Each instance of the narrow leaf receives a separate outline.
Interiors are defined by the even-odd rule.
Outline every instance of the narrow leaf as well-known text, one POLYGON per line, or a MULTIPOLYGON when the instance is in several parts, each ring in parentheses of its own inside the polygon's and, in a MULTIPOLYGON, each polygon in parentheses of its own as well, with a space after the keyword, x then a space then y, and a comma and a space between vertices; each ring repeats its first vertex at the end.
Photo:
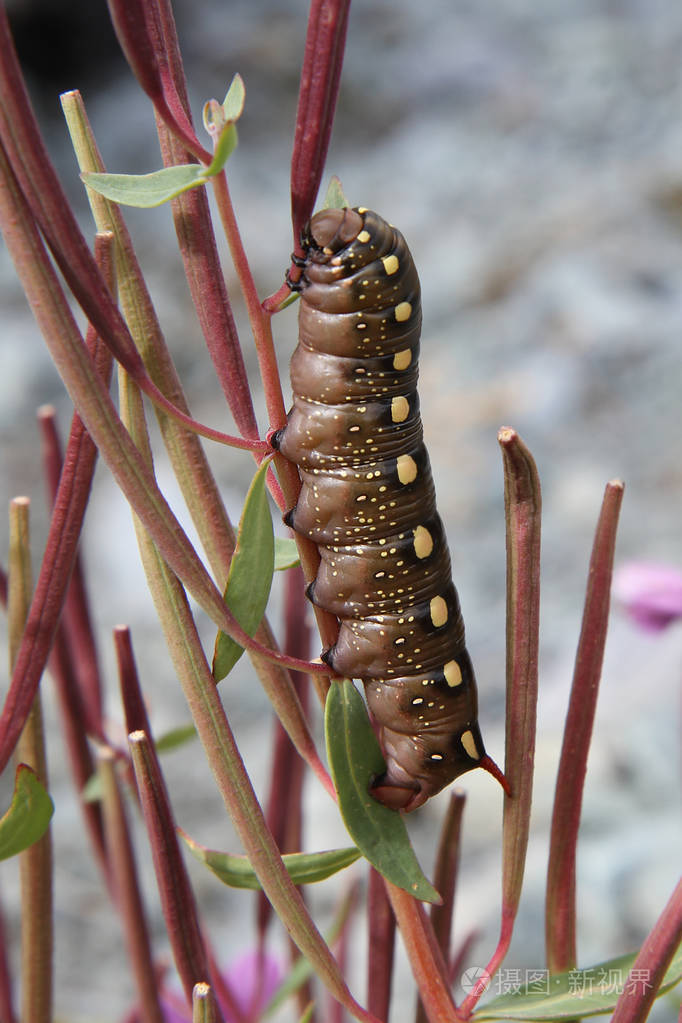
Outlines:
POLYGON ((327 696, 325 711, 325 729, 328 759, 339 798, 339 806, 349 834, 363 854, 383 876, 418 899, 429 902, 439 902, 439 895, 423 874, 411 846, 404 822, 400 814, 380 804, 370 796, 369 787, 372 778, 385 770, 385 764, 362 699, 349 679, 333 682, 327 696))
MULTIPOLYGON (((307 884, 324 880, 355 862, 361 854, 359 850, 352 847, 312 853, 298 853, 286 854, 282 857, 288 872, 295 884, 307 884)), ((247 858, 209 849, 199 844, 179 828, 179 833, 195 857, 206 865, 222 882, 230 887, 253 890, 260 890, 261 886, 256 874, 247 858)))
POLYGON ((155 742, 157 753, 165 753, 176 749, 197 738, 197 734, 195 726, 191 723, 170 730, 159 737, 155 742))
MULTIPOLYGON (((646 977, 630 981, 627 977, 637 956, 626 955, 583 969, 575 969, 550 978, 548 971, 538 971, 538 977, 533 983, 522 985, 518 991, 495 999, 482 1007, 471 1017, 477 1021, 498 1019, 509 1020, 569 1020, 611 1012, 627 984, 631 983, 633 994, 637 985, 646 985, 646 977)), ((661 994, 677 984, 682 977, 682 948, 670 964, 658 993, 661 994)))
MULTIPOLYGON (((274 568, 274 538, 272 521, 265 488, 265 479, 270 460, 265 460, 259 468, 249 489, 240 522, 236 547, 231 563, 225 593, 225 601, 239 623, 248 634, 252 635, 262 620, 269 596, 274 568)), ((243 648, 225 633, 219 632, 216 639, 213 667, 213 675, 217 682, 226 677, 243 653, 243 648)))
POLYGON ((40 839, 47 829, 54 811, 54 806, 52 800, 32 769, 21 763, 16 770, 14 793, 10 807, 0 819, 0 859, 6 859, 23 851, 40 839))
POLYGON ((149 208, 159 206, 173 198, 192 188, 205 183, 207 179, 207 168, 199 164, 184 164, 179 166, 164 168, 142 175, 84 172, 81 177, 85 184, 99 194, 110 200, 119 204, 141 208, 149 208))
POLYGON ((295 540, 287 538, 275 537, 274 544, 275 557, 274 564, 275 571, 281 571, 295 566, 299 564, 299 558, 297 546, 295 540))

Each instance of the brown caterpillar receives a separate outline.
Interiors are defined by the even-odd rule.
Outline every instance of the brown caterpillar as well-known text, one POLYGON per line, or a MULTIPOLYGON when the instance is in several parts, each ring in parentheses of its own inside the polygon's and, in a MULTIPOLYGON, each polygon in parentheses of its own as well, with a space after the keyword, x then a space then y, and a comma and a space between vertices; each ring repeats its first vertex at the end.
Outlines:
POLYGON ((315 215, 306 230, 300 283, 299 342, 290 364, 294 401, 286 427, 275 434, 271 443, 299 468, 303 485, 296 506, 284 517, 288 525, 317 544, 322 563, 307 592, 312 602, 339 616, 339 639, 322 657, 335 675, 361 679, 387 763, 386 773, 372 782, 372 795, 394 809, 412 811, 462 773, 481 766, 506 783, 495 763, 485 754, 477 720, 477 692, 442 524, 436 510, 434 486, 423 438, 417 389, 421 311, 419 278, 403 236, 377 214, 364 209, 328 209, 315 215))

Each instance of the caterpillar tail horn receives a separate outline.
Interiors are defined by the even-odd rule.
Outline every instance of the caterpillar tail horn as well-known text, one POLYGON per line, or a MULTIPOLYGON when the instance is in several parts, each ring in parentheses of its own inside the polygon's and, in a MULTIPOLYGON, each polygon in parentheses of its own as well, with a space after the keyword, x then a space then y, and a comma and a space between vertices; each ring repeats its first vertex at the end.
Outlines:
POLYGON ((478 766, 494 777, 500 784, 508 797, 512 798, 512 792, 510 783, 502 770, 488 754, 485 754, 480 758, 478 766))

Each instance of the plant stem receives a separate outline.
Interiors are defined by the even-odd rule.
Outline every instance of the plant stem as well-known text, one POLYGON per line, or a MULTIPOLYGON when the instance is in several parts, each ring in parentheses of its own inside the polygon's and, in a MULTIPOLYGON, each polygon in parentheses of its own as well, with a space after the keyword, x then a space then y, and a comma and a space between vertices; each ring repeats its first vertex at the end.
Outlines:
POLYGON ((618 518, 623 495, 623 483, 613 480, 606 487, 591 556, 586 597, 556 785, 552 821, 546 895, 546 941, 547 961, 551 974, 574 969, 577 963, 576 934, 576 854, 585 776, 599 687, 608 622, 611 583, 618 518))
POLYGON ((139 886, 133 850, 124 806, 116 776, 114 754, 106 748, 99 752, 99 773, 103 790, 103 803, 107 842, 117 898, 117 907, 121 915, 129 958, 137 989, 139 1003, 140 1023, 163 1023, 163 1013, 159 1004, 157 983, 145 913, 139 886))
POLYGON ((505 774, 513 795, 505 797, 503 825, 502 902, 500 932, 497 945, 482 977, 461 1005, 461 1014, 468 1017, 489 983, 485 977, 494 975, 504 959, 510 944, 521 892, 529 832, 534 763, 538 677, 540 546, 541 497, 539 480, 533 457, 514 430, 504 427, 497 435, 502 450, 505 485, 505 508, 507 559, 507 693, 505 774))
MULTIPOLYGON (((21 920, 22 1019, 35 1023, 52 1023, 53 926, 52 885, 52 846, 51 831, 49 827, 40 839, 20 854, 21 920)), ((10 659, 13 664, 30 605, 31 575, 28 514, 29 503, 27 498, 16 498, 10 504, 10 531, 8 613, 10 637, 10 659)), ((18 761, 29 766, 46 789, 48 785, 47 767, 40 696, 37 692, 15 751, 18 761)))

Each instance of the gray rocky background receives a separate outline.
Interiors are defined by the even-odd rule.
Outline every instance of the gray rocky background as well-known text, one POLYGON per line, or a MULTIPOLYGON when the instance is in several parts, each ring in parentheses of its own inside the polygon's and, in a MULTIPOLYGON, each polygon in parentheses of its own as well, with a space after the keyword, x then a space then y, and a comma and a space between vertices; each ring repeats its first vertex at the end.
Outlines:
MULTIPOLYGON (((358 0, 351 16, 347 54, 328 172, 340 175, 350 202, 375 208, 405 232, 420 271, 425 302, 421 386, 423 419, 480 686, 481 720, 490 753, 503 756, 504 534, 498 427, 515 426, 536 456, 544 498, 541 677, 535 806, 525 892, 509 966, 542 967, 543 894, 551 800, 594 527, 605 482, 617 476, 626 482, 617 559, 654 558, 682 566, 680 429, 682 425, 682 8, 669 0, 514 0, 413 3, 358 0)), ((579 951, 584 966, 637 947, 662 908, 679 875, 681 626, 654 637, 641 634, 614 610, 586 790, 579 864, 579 951)), ((288 218, 288 168, 307 5, 178 0, 176 6, 196 119, 206 97, 222 97, 236 70, 246 79, 247 103, 229 179, 243 234, 263 296, 278 288, 291 246, 288 218)), ((71 43, 62 62, 35 54, 42 33, 26 29, 27 3, 14 10, 40 116, 67 187, 91 231, 57 108, 57 91, 81 86, 109 169, 144 173, 157 165, 152 117, 125 68, 108 56, 106 24, 70 20, 57 3, 38 12, 71 43)), ((120 934, 95 871, 81 847, 78 810, 64 773, 62 744, 56 733, 49 738, 56 814, 57 1011, 63 1021, 113 1023, 131 1001, 120 934)), ((129 621, 157 733, 187 720, 137 561, 128 513, 105 470, 99 470, 85 540, 113 733, 122 732, 109 638, 114 624, 129 621)), ((35 407, 55 402, 66 430, 69 406, 0 248, 0 497, 32 496, 36 562, 45 531, 35 407)), ((182 283, 167 209, 128 218, 196 417, 230 428, 182 283)), ((471 965, 483 965, 493 948, 498 928, 500 795, 489 778, 469 775, 461 782, 468 795, 457 927, 459 939, 477 929, 471 965)), ((178 821, 201 843, 238 850, 197 745, 165 760, 178 821)), ((245 667, 223 686, 224 697, 255 782, 264 791, 272 725, 259 687, 245 667)), ((220 956, 227 960, 249 940, 250 899, 228 893, 189 864, 220 956)), ((335 810, 312 780, 307 789, 309 848, 325 848, 345 841, 335 810)), ((248 459, 213 448, 212 461, 236 520, 251 470, 248 459)), ((410 833, 428 872, 444 796, 410 819, 410 833)), ((295 313, 279 316, 275 326, 283 373, 295 340, 295 313)), ((406 964, 398 959, 395 1022, 412 1017, 406 964)), ((310 893, 317 914, 328 920, 346 878, 310 893)), ((3 899, 14 921, 16 876, 10 863, 0 873, 3 899)), ((360 926, 354 946, 354 989, 362 998, 364 937, 360 926)), ((152 883, 147 899, 161 951, 166 947, 152 883)), ((679 1000, 673 997, 657 1010, 657 1020, 675 1019, 679 1000)), ((138 835, 142 868, 151 883, 145 837, 138 835)), ((176 494, 159 448, 159 480, 176 494)), ((243 321, 232 272, 226 259, 228 284, 243 321)), ((250 369, 255 369, 247 327, 242 334, 250 369)), ((47 713, 54 719, 53 696, 47 686, 47 713)))

